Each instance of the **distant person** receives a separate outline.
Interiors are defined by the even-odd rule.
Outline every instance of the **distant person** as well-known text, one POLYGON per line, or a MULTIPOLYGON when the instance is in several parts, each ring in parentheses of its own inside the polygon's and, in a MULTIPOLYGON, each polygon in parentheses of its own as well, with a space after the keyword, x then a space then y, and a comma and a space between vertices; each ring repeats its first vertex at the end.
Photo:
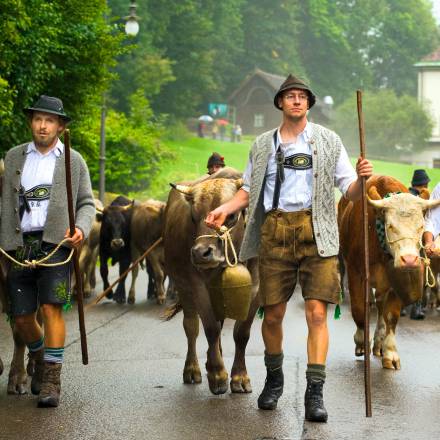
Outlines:
POLYGON ((411 183, 411 187, 409 187, 409 192, 415 196, 419 196, 422 190, 428 188, 428 184, 431 180, 424 169, 416 169, 413 174, 412 180, 411 183))
POLYGON ((241 142, 242 130, 241 126, 238 123, 235 127, 235 139, 237 142, 241 142))
POLYGON ((220 135, 220 140, 223 141, 225 140, 226 128, 226 126, 225 125, 221 125, 219 129, 220 135))
POLYGON ((211 135, 212 133, 212 137, 215 141, 217 138, 217 137, 219 130, 218 125, 215 121, 212 128, 212 130, 211 135))
POLYGON ((204 136, 204 131, 205 125, 202 120, 198 124, 197 130, 198 134, 198 137, 203 138, 204 136))
MULTIPOLYGON (((413 174, 411 182, 411 187, 408 188, 410 193, 416 196, 420 196, 422 190, 427 189, 430 181, 429 177, 424 169, 416 169, 413 174)), ((426 317, 422 307, 422 299, 413 304, 410 309, 410 319, 415 320, 422 320, 426 317)), ((401 315, 404 316, 407 314, 407 308, 402 309, 401 315)))
POLYGON ((222 168, 225 167, 224 157, 219 154, 220 153, 214 152, 213 152, 211 156, 209 158, 207 163, 208 173, 209 175, 213 174, 222 168))

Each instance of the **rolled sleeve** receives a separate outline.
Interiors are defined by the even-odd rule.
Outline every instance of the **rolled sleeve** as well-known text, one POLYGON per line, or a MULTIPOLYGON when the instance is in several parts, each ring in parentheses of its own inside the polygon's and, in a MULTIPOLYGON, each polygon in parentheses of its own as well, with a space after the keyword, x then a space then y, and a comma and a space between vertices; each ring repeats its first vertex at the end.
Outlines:
POLYGON ((336 165, 334 181, 335 186, 339 189, 341 193, 345 196, 346 193, 351 184, 356 181, 358 177, 356 172, 349 159, 347 152, 345 148, 341 142, 341 148, 339 157, 336 165))
MULTIPOLYGON (((440 233, 440 206, 439 206, 429 210, 428 211, 425 218, 425 231, 433 234, 435 240, 440 233)), ((430 200, 436 200, 440 199, 440 184, 437 184, 430 196, 430 200)))
POLYGON ((250 189, 251 178, 252 172, 252 163, 250 155, 243 175, 243 186, 240 188, 242 189, 248 193, 249 193, 250 189))

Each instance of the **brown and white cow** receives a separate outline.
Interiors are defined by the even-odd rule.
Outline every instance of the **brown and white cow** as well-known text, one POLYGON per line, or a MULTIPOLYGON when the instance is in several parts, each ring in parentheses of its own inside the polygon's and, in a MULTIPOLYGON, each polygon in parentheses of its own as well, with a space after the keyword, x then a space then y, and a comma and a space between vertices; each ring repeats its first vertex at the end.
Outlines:
MULTIPOLYGON (((131 219, 131 255, 133 261, 137 259, 156 241, 162 236, 165 207, 165 203, 151 199, 141 203, 135 203, 129 208, 132 210, 131 219)), ((164 257, 163 244, 160 244, 147 255, 147 262, 150 266, 152 273, 149 273, 149 287, 153 277, 156 293, 156 300, 158 304, 163 304, 165 300, 164 279, 164 257)), ((133 282, 129 292, 128 301, 129 304, 134 304, 135 300, 135 287, 133 282)), ((133 270, 132 278, 135 280, 138 274, 138 265, 133 270)))
MULTIPOLYGON (((164 232, 165 268, 167 273, 176 285, 184 315, 183 324, 188 344, 186 360, 183 372, 183 383, 200 383, 202 378, 196 352, 196 341, 199 331, 199 315, 203 325, 208 344, 206 368, 210 391, 215 395, 225 393, 228 388, 228 373, 225 368, 222 356, 220 339, 222 323, 216 320, 211 303, 207 285, 210 279, 218 274, 226 266, 224 249, 220 240, 216 237, 201 237, 212 235, 214 231, 208 228, 204 222, 206 215, 221 204, 232 198, 242 183, 239 174, 234 170, 227 175, 228 171, 219 172, 200 182, 191 186, 178 186, 170 191, 165 214, 164 232), (220 175, 233 178, 214 178, 220 175)), ((233 332, 236 350, 231 373, 231 391, 238 393, 251 393, 251 386, 245 363, 245 351, 250 333, 250 328, 258 306, 256 294, 258 287, 258 276, 256 262, 251 260, 247 265, 252 276, 253 286, 252 292, 253 298, 246 321, 236 321, 233 332)), ((227 220, 226 226, 235 225, 231 233, 235 249, 240 249, 244 228, 244 217, 235 215, 227 220)))
MULTIPOLYGON (((378 316, 374 338, 373 355, 382 356, 382 367, 390 369, 400 369, 400 358, 397 350, 395 336, 397 323, 399 319, 401 307, 408 304, 408 297, 413 301, 421 299, 423 288, 423 263, 419 255, 424 224, 424 210, 439 205, 440 201, 430 201, 411 195, 402 183, 391 177, 374 175, 366 182, 369 199, 368 215, 369 227, 369 262, 371 287, 375 289, 376 303, 378 316), (385 251, 381 246, 376 229, 376 219, 383 221, 385 234, 383 244, 385 251)), ((364 312, 363 289, 364 271, 361 200, 354 203, 343 198, 338 205, 338 218, 341 250, 346 266, 351 304, 352 315, 357 327, 354 339, 356 346, 355 353, 358 357, 364 354, 363 338, 364 334, 364 312)))

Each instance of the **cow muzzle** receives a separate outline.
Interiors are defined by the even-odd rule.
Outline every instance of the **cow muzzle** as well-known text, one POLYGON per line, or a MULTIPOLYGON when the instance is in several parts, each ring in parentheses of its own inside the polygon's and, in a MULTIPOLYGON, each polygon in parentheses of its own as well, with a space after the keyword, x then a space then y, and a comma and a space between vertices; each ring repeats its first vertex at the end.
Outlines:
POLYGON ((224 262, 224 258, 219 251, 216 245, 212 243, 208 244, 198 243, 191 248, 191 259, 194 266, 204 269, 209 268, 215 268, 224 262))
POLYGON ((401 255, 400 258, 400 263, 399 267, 403 269, 416 269, 420 268, 421 264, 421 260, 420 260, 419 256, 415 255, 407 254, 409 255, 401 255))
POLYGON ((116 239, 112 239, 110 244, 113 251, 114 250, 119 250, 124 247, 125 244, 123 239, 122 238, 118 238, 116 239))

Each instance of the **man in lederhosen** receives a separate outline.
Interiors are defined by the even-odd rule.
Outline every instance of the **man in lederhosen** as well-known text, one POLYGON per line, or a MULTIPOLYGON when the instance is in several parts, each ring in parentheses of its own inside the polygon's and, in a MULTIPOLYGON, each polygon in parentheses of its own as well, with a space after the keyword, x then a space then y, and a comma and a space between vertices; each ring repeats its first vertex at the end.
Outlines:
MULTIPOLYGON (((6 153, 1 206, 0 246, 21 262, 41 259, 54 249, 65 237, 70 237, 66 189, 64 146, 59 137, 70 119, 64 111, 62 101, 58 98, 42 95, 32 108, 26 108, 31 128, 33 141, 12 148, 6 153)), ((35 361, 35 370, 31 384, 31 392, 39 396, 38 407, 58 407, 60 396, 60 374, 64 356, 65 334, 65 324, 62 312, 63 307, 70 304, 70 263, 54 267, 25 268, 13 263, 7 277, 9 309, 15 328, 27 345, 31 356, 35 361), (36 314, 39 307, 43 318, 43 328, 37 323, 36 314)), ((95 212, 94 201, 88 169, 84 160, 78 152, 71 150, 71 163, 73 203, 75 211, 75 232, 67 244, 77 248, 90 231, 95 212)), ((63 246, 46 262, 51 263, 63 262, 68 258, 70 251, 68 247, 63 246)))
POLYGON ((265 348, 266 382, 258 401, 259 409, 274 410, 283 391, 284 379, 282 368, 283 360, 283 330, 282 325, 287 303, 294 291, 298 279, 302 288, 308 332, 307 348, 308 362, 306 373, 307 385, 305 396, 305 418, 310 421, 327 422, 327 413, 323 401, 323 387, 326 376, 325 367, 328 348, 327 305, 339 303, 340 285, 338 262, 339 242, 334 195, 335 185, 350 201, 361 197, 361 177, 372 175, 372 167, 369 161, 359 159, 354 170, 340 139, 334 132, 307 120, 307 112, 314 105, 316 98, 309 86, 290 74, 274 97, 274 106, 283 112, 283 120, 281 126, 260 135, 252 147, 244 177, 244 184, 233 199, 213 211, 207 216, 206 223, 212 227, 220 227, 228 216, 249 206, 248 220, 240 255, 242 261, 259 255, 260 287, 260 296, 264 309, 262 332, 265 348))

